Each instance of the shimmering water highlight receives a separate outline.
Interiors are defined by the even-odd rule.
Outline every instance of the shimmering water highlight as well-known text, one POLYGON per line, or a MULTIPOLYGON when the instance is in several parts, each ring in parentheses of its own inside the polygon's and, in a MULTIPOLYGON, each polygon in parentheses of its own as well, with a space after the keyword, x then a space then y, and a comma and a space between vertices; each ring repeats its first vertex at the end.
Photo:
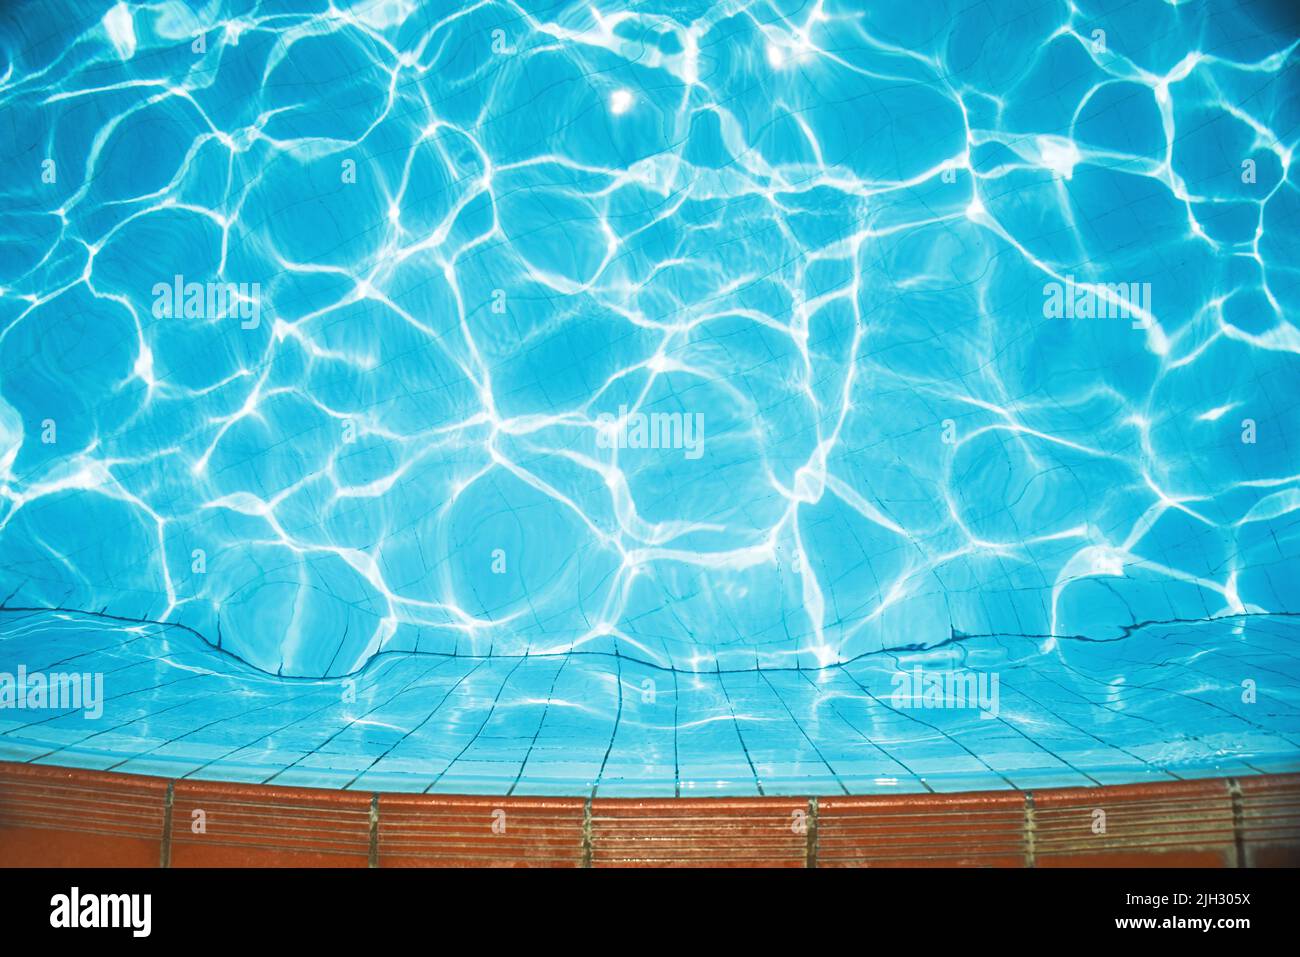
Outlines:
MULTIPOLYGON (((1291 175, 1300 117, 1295 38, 1271 4, 1143 3, 860 4, 822 0, 635 3, 21 3, 0 15, 0 597, 19 616, 54 610, 0 633, 0 662, 69 633, 116 636, 77 655, 164 652, 142 634, 194 645, 185 654, 261 688, 454 662, 574 662, 618 693, 593 696, 591 723, 574 725, 611 749, 604 723, 623 714, 623 666, 703 684, 730 675, 819 674, 812 686, 872 708, 862 687, 817 684, 916 656, 942 670, 962 666, 951 649, 978 649, 978 667, 1077 674, 1102 683, 1085 695, 1088 733, 1110 745, 1107 706, 1147 721, 1174 695, 1213 698, 1176 733, 1199 740, 1216 708, 1253 715, 1241 699, 1242 681, 1266 684, 1265 738, 1240 753, 1285 763, 1295 753, 1297 668, 1288 644, 1300 611, 1300 198, 1291 175), (1206 657, 1202 676, 1125 698, 1134 667, 1206 657)), ((677 728, 692 718, 743 722, 724 689, 646 725, 677 728)), ((806 731, 828 699, 816 696, 784 710, 766 694, 754 720, 791 720, 806 731)), ((1020 703, 1001 717, 1041 741, 1056 712, 1020 703)), ((1206 768, 1234 746, 1194 749, 1184 764, 1206 768)), ((1179 763, 1168 750, 1134 774, 1179 763)))

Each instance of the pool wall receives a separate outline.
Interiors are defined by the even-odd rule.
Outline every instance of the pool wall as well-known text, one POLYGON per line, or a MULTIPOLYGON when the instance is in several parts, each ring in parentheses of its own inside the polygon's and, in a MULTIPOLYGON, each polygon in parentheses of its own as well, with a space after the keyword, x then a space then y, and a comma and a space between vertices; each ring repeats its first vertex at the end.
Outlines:
POLYGON ((1086 788, 875 796, 660 799, 417 795, 194 781, 5 762, 0 763, 0 864, 15 867, 204 867, 261 866, 389 867, 642 866, 823 867, 868 866, 1124 867, 1259 867, 1300 865, 1300 775, 1269 775, 1086 788))

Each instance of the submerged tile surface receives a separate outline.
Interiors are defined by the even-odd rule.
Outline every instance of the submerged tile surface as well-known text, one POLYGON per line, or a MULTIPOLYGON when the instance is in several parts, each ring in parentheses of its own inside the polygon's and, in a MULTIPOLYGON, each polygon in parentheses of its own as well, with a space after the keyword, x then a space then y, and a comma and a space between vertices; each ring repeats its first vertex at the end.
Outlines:
POLYGON ((0 759, 189 778, 374 791, 635 797, 875 794, 1068 787, 1300 770, 1300 683, 1294 679, 1300 622, 1269 616, 1141 628, 1119 643, 1064 642, 1044 651, 1039 641, 1008 637, 965 639, 939 650, 879 654, 827 669, 686 674, 606 655, 476 659, 401 653, 382 656, 352 677, 292 680, 269 676, 217 651, 184 629, 67 613, 0 611, 0 672, 103 676, 99 716, 85 709, 0 709, 0 759), (997 692, 982 702, 902 695, 900 675, 912 679, 919 667, 925 675, 975 677, 997 692))

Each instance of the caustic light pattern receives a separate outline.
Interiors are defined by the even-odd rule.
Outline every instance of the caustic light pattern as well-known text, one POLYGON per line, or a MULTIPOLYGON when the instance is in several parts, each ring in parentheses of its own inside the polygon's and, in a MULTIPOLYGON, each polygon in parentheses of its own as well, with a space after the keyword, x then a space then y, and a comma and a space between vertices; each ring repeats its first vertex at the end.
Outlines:
POLYGON ((1300 195, 1293 174, 1300 102, 1294 34, 1264 4, 712 2, 614 3, 167 3, 5 5, 0 84, 0 589, 9 608, 61 609, 178 625, 269 675, 321 678, 359 673, 386 651, 481 657, 590 653, 688 673, 827 668, 881 653, 1005 635, 1049 662, 1162 625, 1208 648, 1289 632, 1300 583, 1300 195))

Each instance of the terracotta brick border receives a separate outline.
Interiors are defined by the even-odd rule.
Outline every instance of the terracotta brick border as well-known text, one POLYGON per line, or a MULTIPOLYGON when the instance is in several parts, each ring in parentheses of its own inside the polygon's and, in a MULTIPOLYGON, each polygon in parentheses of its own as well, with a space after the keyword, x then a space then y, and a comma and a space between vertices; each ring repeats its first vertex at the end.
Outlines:
POLYGON ((647 799, 414 795, 178 780, 0 761, 0 867, 117 866, 138 867, 235 866, 470 867, 495 866, 634 867, 677 866, 847 867, 858 866, 1300 866, 1300 774, 1214 779, 1082 789, 875 796, 647 799))

